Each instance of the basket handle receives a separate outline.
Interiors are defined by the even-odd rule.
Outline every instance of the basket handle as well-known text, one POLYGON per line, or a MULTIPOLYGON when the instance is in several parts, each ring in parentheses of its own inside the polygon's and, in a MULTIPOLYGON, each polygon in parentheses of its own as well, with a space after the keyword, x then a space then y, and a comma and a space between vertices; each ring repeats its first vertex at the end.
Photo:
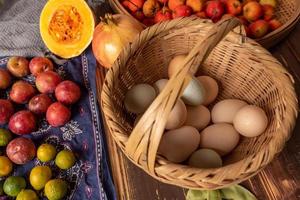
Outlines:
MULTIPOLYGON (((178 72, 174 74, 162 91, 143 115, 133 130, 126 144, 125 150, 128 156, 133 162, 138 163, 147 171, 151 174, 155 175, 155 164, 158 147, 164 130, 167 119, 174 105, 188 84, 190 79, 190 73, 195 74, 201 64, 198 66, 193 66, 191 65, 196 57, 202 62, 206 59, 215 46, 232 30, 236 27, 241 24, 238 19, 230 17, 222 20, 215 24, 203 39, 197 42, 197 43, 189 53, 181 64, 182 66, 178 72)), ((245 32, 243 32, 242 39, 244 36, 245 32)))

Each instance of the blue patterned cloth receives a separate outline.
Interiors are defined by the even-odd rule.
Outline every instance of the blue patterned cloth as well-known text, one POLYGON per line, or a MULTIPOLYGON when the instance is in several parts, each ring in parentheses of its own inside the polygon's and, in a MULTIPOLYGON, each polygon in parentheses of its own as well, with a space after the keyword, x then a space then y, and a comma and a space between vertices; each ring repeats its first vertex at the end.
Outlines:
MULTIPOLYGON (((53 177, 64 178, 69 184, 68 197, 65 199, 72 200, 112 200, 116 199, 115 192, 110 173, 105 149, 104 132, 102 121, 97 102, 95 77, 96 75, 96 61, 92 53, 90 47, 82 55, 70 60, 64 64, 57 66, 56 70, 64 79, 73 80, 81 87, 82 95, 79 102, 72 106, 72 118, 66 125, 56 128, 52 127, 46 122, 44 118, 39 119, 40 126, 38 131, 34 132, 29 135, 24 136, 32 139, 37 147, 42 143, 49 143, 55 145, 58 151, 62 149, 71 149, 75 154, 77 158, 76 164, 70 170, 59 170, 52 161, 45 164, 50 166, 53 172, 53 177)), ((22 166, 15 165, 13 175, 19 175, 25 177, 27 181, 27 188, 31 188, 28 179, 31 168, 37 165, 45 165, 36 158, 32 161, 22 166)), ((30 75, 23 79, 34 85, 34 77, 30 75)), ((8 59, 3 57, 0 61, 0 67, 5 67, 8 59)), ((8 91, 0 91, 0 98, 7 98, 8 91)), ((16 109, 25 109, 22 106, 16 109)), ((41 191, 40 197, 44 196, 41 191)), ((2 149, 3 154, 6 149, 2 149)))

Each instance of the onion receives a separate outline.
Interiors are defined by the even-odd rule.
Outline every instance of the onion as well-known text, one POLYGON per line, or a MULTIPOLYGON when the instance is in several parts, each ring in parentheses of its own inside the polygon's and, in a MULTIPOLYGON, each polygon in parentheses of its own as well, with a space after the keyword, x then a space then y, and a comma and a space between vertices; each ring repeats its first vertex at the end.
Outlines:
POLYGON ((141 25, 136 22, 128 16, 121 14, 112 15, 108 13, 95 28, 92 43, 92 47, 94 55, 99 63, 105 67, 110 68, 119 55, 124 46, 128 43, 133 41, 139 32, 143 29, 141 25))

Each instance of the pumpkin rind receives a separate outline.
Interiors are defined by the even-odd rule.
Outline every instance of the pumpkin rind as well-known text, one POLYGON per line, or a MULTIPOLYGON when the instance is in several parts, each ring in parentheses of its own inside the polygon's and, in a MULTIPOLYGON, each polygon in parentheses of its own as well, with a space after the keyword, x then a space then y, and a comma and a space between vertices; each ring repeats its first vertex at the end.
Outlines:
POLYGON ((80 55, 88 46, 92 40, 95 24, 94 16, 92 11, 84 0, 76 0, 76 4, 73 0, 49 0, 46 4, 42 11, 40 18, 40 33, 43 40, 45 44, 51 52, 63 58, 71 58, 80 55), (73 20, 70 23, 69 19, 73 20))

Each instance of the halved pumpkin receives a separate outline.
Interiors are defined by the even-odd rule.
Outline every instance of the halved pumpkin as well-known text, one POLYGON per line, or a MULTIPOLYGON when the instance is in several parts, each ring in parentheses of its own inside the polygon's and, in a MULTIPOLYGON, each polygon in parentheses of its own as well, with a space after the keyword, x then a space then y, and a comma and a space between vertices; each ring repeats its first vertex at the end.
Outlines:
POLYGON ((69 58, 77 56, 81 54, 88 46, 92 40, 95 24, 93 12, 85 1, 86 0, 49 0, 46 4, 42 11, 40 18, 40 30, 41 36, 45 44, 51 52, 63 58, 69 58))

